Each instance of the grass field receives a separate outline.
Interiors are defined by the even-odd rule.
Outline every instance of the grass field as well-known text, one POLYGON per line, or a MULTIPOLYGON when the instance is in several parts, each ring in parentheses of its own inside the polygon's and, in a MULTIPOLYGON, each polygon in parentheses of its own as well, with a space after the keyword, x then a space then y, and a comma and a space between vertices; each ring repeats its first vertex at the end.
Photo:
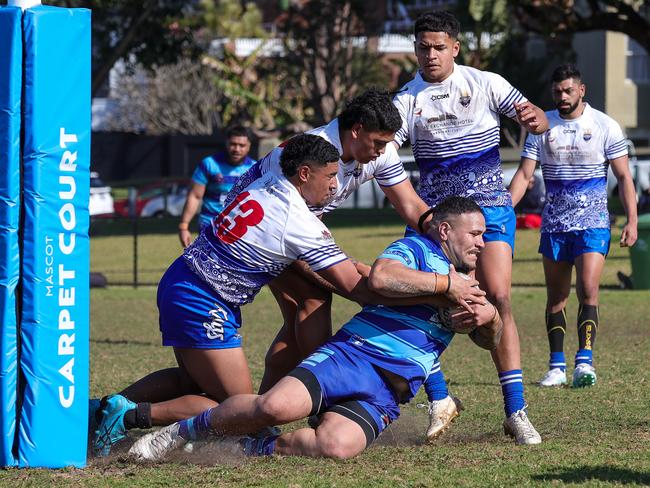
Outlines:
MULTIPOLYGON (((423 445, 422 434, 427 422, 425 411, 414 404, 424 401, 422 393, 402 411, 402 415, 371 448, 355 459, 347 461, 293 458, 240 459, 217 452, 212 457, 151 466, 132 464, 119 454, 107 460, 91 460, 86 470, 7 470, 0 472, 0 485, 80 485, 131 486, 167 485, 240 486, 509 486, 585 485, 590 486, 650 485, 650 394, 648 368, 650 291, 617 291, 616 271, 630 272, 628 251, 614 246, 606 266, 601 297, 601 327, 598 333, 595 360, 600 382, 592 389, 541 389, 533 384, 546 370, 548 352, 543 318, 545 298, 541 263, 536 252, 538 234, 533 231, 518 232, 514 270, 513 307, 519 328, 529 414, 545 441, 539 446, 517 447, 501 433, 503 414, 500 387, 488 353, 477 348, 465 337, 456 337, 442 361, 452 392, 463 400, 466 409, 450 430, 435 445, 423 445)), ((112 287, 91 290, 91 396, 99 396, 120 389, 150 371, 174 365, 172 351, 160 346, 154 287, 112 287)), ((336 239, 345 251, 368 262, 403 231, 392 216, 382 213, 367 213, 357 217, 360 228, 341 220, 330 224, 336 239)), ((263 289, 255 303, 244 308, 244 345, 256 383, 261 379, 264 353, 281 322, 269 290, 263 289)), ((92 239, 92 270, 104 272, 110 280, 122 273, 129 274, 133 243, 129 235, 111 236, 99 231, 92 239)), ((154 280, 181 250, 171 224, 171 232, 142 235, 138 241, 140 268, 154 280)), ((335 328, 359 309, 356 305, 338 298, 334 304, 335 328)), ((577 344, 575 325, 568 328, 565 350, 569 364, 577 344)), ((567 311, 573 323, 578 309, 573 296, 567 311)))

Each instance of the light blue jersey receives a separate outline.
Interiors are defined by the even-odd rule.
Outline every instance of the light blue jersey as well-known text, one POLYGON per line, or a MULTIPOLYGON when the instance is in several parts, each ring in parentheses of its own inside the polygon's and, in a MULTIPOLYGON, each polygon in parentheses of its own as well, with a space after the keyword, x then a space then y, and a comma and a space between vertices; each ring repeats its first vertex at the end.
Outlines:
MULTIPOLYGON (((455 334, 443 325, 435 307, 426 305, 404 306, 373 306, 366 307, 341 328, 332 341, 343 345, 351 353, 362 357, 374 365, 403 377, 408 381, 413 396, 431 371, 434 363, 449 344, 455 334)), ((392 243, 378 258, 394 259, 415 270, 443 274, 449 274, 449 262, 439 245, 425 236, 409 236, 392 243)))
POLYGON ((207 157, 203 159, 192 175, 192 181, 206 187, 199 218, 199 225, 202 228, 209 224, 211 219, 223 210, 226 196, 241 175, 245 173, 256 161, 247 156, 240 165, 236 166, 230 165, 226 153, 222 152, 207 157))

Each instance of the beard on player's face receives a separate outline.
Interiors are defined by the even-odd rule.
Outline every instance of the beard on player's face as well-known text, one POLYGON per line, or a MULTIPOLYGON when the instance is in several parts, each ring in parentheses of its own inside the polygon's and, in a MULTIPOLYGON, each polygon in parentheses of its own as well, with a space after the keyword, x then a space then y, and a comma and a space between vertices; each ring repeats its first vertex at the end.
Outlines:
POLYGON ((580 103, 580 99, 579 99, 574 103, 573 104, 563 101, 562 101, 556 104, 556 106, 560 114, 566 115, 571 113, 575 111, 580 103))

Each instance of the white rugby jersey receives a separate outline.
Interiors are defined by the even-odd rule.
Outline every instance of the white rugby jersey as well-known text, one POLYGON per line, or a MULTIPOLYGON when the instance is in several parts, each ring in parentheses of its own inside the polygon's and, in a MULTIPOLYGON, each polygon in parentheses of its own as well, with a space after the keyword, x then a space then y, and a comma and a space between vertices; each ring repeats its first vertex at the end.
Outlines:
POLYGON ((499 115, 515 118, 517 114, 512 104, 524 102, 526 98, 500 75, 454 64, 453 73, 440 83, 429 83, 423 79, 420 72, 395 96, 394 103, 401 115, 403 123, 394 140, 400 145, 410 138, 415 159, 420 170, 420 183, 419 194, 426 203, 433 206, 447 197, 455 195, 473 198, 480 206, 494 206, 511 205, 510 196, 504 186, 499 154, 500 124, 499 115))
POLYGON ((561 118, 557 110, 546 112, 549 123, 549 130, 542 135, 529 135, 524 146, 522 157, 540 162, 546 189, 546 202, 542 216, 542 232, 564 232, 594 228, 609 228, 610 224, 607 206, 607 173, 610 160, 627 155, 627 146, 620 126, 607 115, 586 105, 582 115, 576 119, 569 120, 561 118))
MULTIPOLYGON (((337 190, 332 200, 324 207, 309 206, 310 210, 319 216, 335 209, 366 181, 375 178, 380 186, 386 187, 396 185, 407 179, 402 163, 393 144, 387 144, 385 153, 378 158, 366 164, 361 164, 356 161, 345 163, 339 159, 339 168, 337 176, 337 190)), ((282 175, 280 163, 280 156, 285 142, 274 149, 249 170, 241 176, 238 182, 228 195, 226 201, 228 202, 244 188, 262 175, 271 172, 277 175, 282 175)), ((339 128, 338 119, 335 119, 328 124, 306 132, 318 136, 333 144, 341 155, 343 150, 339 135, 339 128)))
POLYGON ((310 211, 295 186, 283 176, 267 173, 250 185, 228 205, 184 252, 184 258, 188 265, 226 301, 234 305, 249 303, 264 285, 280 274, 289 264, 298 259, 306 261, 314 271, 319 271, 347 259, 346 255, 339 249, 327 227, 310 211))

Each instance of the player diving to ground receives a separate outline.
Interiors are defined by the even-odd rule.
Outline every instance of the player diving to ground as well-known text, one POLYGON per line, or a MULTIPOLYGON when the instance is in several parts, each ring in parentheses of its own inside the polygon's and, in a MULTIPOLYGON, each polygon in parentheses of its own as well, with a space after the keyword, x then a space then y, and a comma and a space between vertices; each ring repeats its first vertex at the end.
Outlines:
MULTIPOLYGON (((496 307, 489 303, 472 303, 470 309, 456 312, 450 325, 440 319, 441 309, 431 305, 395 306, 367 305, 324 344, 267 392, 261 395, 237 395, 193 418, 179 422, 144 436, 131 447, 130 454, 139 459, 160 460, 168 453, 190 441, 214 435, 242 435, 268 426, 284 424, 317 414, 321 419, 316 429, 306 428, 277 436, 241 437, 235 441, 246 455, 267 455, 274 454, 350 458, 362 452, 400 413, 399 404, 410 401, 431 371, 431 367, 454 337, 454 329, 473 328, 470 337, 483 348, 492 349, 498 344, 503 325, 496 307)), ((435 208, 427 235, 414 235, 394 242, 379 257, 373 265, 369 280, 372 288, 386 295, 402 297, 428 293, 432 272, 441 278, 453 267, 467 271, 473 270, 484 244, 485 221, 479 205, 464 197, 450 197, 435 208)))

